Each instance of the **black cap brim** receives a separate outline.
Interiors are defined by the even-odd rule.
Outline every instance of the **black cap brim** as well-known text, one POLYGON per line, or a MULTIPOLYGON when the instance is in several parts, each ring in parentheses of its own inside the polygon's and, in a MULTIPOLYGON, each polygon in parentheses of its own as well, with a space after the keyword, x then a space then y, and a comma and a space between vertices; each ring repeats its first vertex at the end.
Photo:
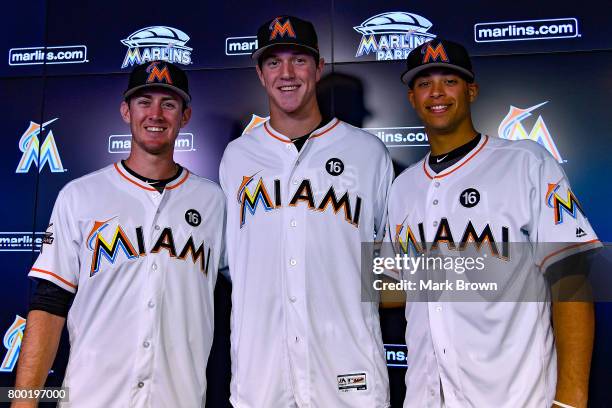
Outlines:
POLYGON ((289 42, 279 42, 272 44, 268 45, 258 49, 251 54, 251 58, 256 61, 257 61, 262 54, 267 50, 273 47, 284 46, 292 46, 305 49, 313 53, 318 56, 320 55, 319 50, 305 45, 287 41, 289 42))
POLYGON ((410 84, 413 79, 422 71, 434 68, 444 68, 460 72, 462 74, 471 80, 474 80, 474 73, 462 67, 452 64, 441 62, 439 63, 431 63, 419 66, 409 70, 405 71, 401 76, 401 81, 405 84, 410 84))
POLYGON ((152 83, 150 84, 146 84, 135 87, 128 90, 123 94, 124 98, 125 99, 129 97, 139 90, 146 88, 154 88, 152 87, 165 88, 171 90, 181 96, 186 103, 191 103, 191 96, 182 90, 175 86, 169 84, 161 83, 152 83))

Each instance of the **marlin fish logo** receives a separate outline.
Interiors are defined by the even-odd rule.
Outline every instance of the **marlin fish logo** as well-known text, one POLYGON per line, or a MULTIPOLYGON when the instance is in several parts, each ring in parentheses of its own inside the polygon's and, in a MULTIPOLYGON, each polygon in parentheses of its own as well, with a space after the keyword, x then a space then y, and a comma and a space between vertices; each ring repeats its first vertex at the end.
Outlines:
POLYGON ((46 126, 56 121, 59 118, 55 118, 40 125, 31 120, 28 127, 21 137, 19 143, 19 147, 23 154, 17 167, 16 173, 28 173, 33 163, 38 167, 40 172, 46 163, 49 167, 52 173, 65 172, 52 131, 51 129, 40 146, 39 136, 46 126))
POLYGON ((0 366, 0 372, 12 372, 17 362, 20 351, 24 331, 26 324, 26 319, 18 315, 17 314, 14 321, 5 333, 3 340, 3 344, 7 351, 3 360, 0 366))
POLYGON ((499 137, 510 140, 533 140, 547 149, 560 164, 564 162, 548 129, 541 115, 539 117, 531 130, 528 134, 521 122, 525 119, 531 116, 533 111, 548 103, 548 101, 547 101, 525 109, 518 108, 511 105, 508 113, 499 125, 498 132, 499 137))

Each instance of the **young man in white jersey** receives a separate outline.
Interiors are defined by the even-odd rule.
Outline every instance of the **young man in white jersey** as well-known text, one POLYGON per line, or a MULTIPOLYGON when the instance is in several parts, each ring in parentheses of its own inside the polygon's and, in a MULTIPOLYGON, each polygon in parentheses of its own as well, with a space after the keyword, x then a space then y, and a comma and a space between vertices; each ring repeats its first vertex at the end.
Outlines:
POLYGON ((432 271, 403 276, 432 276, 441 272, 457 281, 484 282, 492 278, 501 292, 474 291, 467 295, 458 293, 459 286, 448 285, 437 300, 433 293, 407 294, 406 315, 406 340, 409 352, 404 407, 552 407, 586 407, 594 322, 592 302, 555 302, 551 305, 547 290, 536 292, 534 288, 546 288, 544 275, 549 266, 572 255, 596 248, 600 244, 570 188, 567 178, 558 163, 543 147, 531 141, 514 142, 479 134, 472 123, 470 106, 479 94, 470 59, 464 47, 451 41, 435 39, 416 48, 410 54, 401 81, 409 85, 408 100, 423 122, 432 149, 426 157, 400 174, 392 185, 389 201, 389 239, 398 253, 419 256, 437 249, 453 261, 472 249, 484 260, 485 269, 466 272, 460 270, 432 271), (497 301, 505 289, 505 301, 497 301), (525 296, 530 291, 539 296, 525 296))
POLYGON ((253 54, 259 78, 269 98, 270 120, 250 131, 228 145, 220 166, 220 181, 228 201, 227 243, 232 287, 231 353, 232 361, 231 403, 235 407, 387 407, 389 403, 388 379, 376 303, 362 301, 360 267, 361 243, 383 239, 386 199, 392 178, 392 164, 384 144, 374 136, 337 119, 323 120, 316 99, 316 87, 325 64, 319 53, 316 33, 313 24, 292 16, 281 16, 266 22, 258 31, 258 48, 253 54))
MULTIPOLYGON (((189 122, 191 111, 187 76, 180 68, 163 61, 155 61, 136 67, 132 72, 120 108, 122 118, 130 127, 132 138, 130 156, 124 160, 70 182, 59 192, 41 253, 28 275, 40 281, 31 302, 17 371, 16 388, 42 388, 56 353, 62 329, 67 319, 71 348, 64 383, 69 395, 59 406, 91 407, 132 406, 136 407, 205 406, 206 365, 213 337, 213 292, 222 253, 225 200, 219 186, 190 172, 173 161, 174 143, 181 128, 189 122)), ((36 406, 36 400, 14 402, 14 407, 36 406)))

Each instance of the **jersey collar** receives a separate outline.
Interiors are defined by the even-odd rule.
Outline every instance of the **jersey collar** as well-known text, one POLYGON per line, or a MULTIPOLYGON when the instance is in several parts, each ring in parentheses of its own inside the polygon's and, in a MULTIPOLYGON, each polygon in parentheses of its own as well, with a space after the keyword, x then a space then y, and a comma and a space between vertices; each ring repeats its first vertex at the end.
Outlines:
MULTIPOLYGON (((114 167, 121 177, 121 178, 135 186, 148 191, 157 192, 157 190, 141 180, 135 177, 128 172, 120 161, 114 164, 114 167)), ((189 177, 190 173, 188 170, 183 167, 179 176, 174 180, 166 185, 165 188, 167 190, 171 190, 176 188, 183 184, 189 177)))
MULTIPOLYGON (((309 139, 317 138, 326 134, 336 127, 340 123, 340 119, 334 118, 332 120, 322 127, 317 129, 310 135, 309 139)), ((268 120, 263 124, 264 130, 266 134, 275 139, 281 142, 286 143, 292 143, 291 139, 272 128, 268 120)))
POLYGON ((431 155, 431 151, 427 154, 423 160, 423 169, 426 176, 430 179, 439 179, 445 177, 458 170, 465 165, 477 155, 485 146, 488 142, 490 136, 484 135, 476 146, 460 160, 456 163, 439 173, 434 172, 429 165, 429 156, 431 155))

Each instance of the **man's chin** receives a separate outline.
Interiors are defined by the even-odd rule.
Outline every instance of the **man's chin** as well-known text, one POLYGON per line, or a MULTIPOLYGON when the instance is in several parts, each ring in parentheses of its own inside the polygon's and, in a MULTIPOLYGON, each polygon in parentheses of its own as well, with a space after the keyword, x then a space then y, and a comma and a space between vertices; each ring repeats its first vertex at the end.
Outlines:
POLYGON ((153 155, 161 155, 166 154, 170 152, 171 153, 174 147, 167 144, 147 144, 143 146, 140 147, 147 153, 153 155))

